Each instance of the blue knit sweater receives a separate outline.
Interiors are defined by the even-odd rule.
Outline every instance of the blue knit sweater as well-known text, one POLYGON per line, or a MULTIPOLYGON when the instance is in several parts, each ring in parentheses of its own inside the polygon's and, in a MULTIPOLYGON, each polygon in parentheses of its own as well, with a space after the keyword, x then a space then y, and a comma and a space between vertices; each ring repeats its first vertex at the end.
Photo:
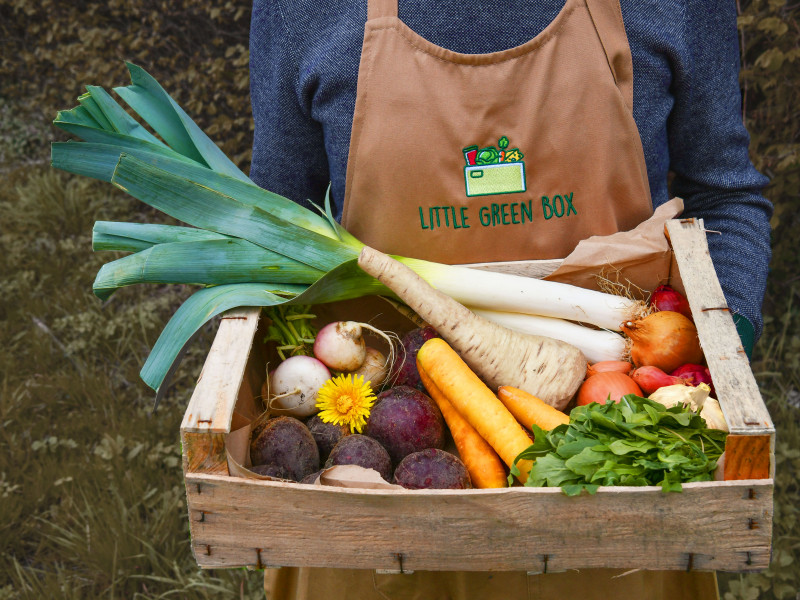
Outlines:
MULTIPOLYGON (((703 218, 707 229, 719 232, 707 235, 712 258, 730 308, 753 323, 757 338, 761 331, 761 310, 770 256, 770 203, 760 193, 768 180, 754 169, 748 154, 749 137, 742 123, 735 4, 729 0, 620 0, 633 60, 634 82, 634 116, 643 144, 654 207, 677 195, 685 199, 684 215, 703 218)), ((254 0, 251 31, 251 90, 255 127, 251 178, 261 186, 302 203, 309 199, 320 204, 330 181, 337 214, 341 215, 361 47, 366 16, 366 0, 329 0, 323 3, 306 0, 254 0)), ((486 53, 516 46, 537 35, 562 8, 565 0, 506 0, 502 2, 428 2, 424 0, 399 0, 399 16, 410 28, 434 43, 460 53, 486 53)))

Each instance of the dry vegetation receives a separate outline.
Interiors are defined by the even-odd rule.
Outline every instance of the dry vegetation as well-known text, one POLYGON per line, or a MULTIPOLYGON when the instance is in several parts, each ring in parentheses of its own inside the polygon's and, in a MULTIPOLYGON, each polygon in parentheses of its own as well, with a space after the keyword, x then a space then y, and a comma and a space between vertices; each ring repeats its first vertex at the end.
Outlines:
MULTIPOLYGON (((91 295, 91 283, 104 258, 90 253, 91 224, 98 219, 154 221, 161 217, 105 185, 50 171, 47 143, 61 135, 49 125, 57 110, 73 106, 84 82, 110 87, 127 83, 123 59, 145 66, 242 168, 248 168, 252 129, 248 97, 247 42, 250 2, 125 0, 71 2, 0 0, 0 274, 0 542, 0 600, 30 598, 263 598, 260 574, 241 570, 200 572, 190 555, 178 433, 182 412, 210 341, 211 326, 193 346, 168 397, 155 416, 150 413, 151 394, 138 377, 138 369, 166 319, 189 291, 177 285, 125 288, 103 304, 91 295)), ((800 509, 796 473, 800 472, 800 258, 795 241, 800 222, 800 115, 797 111, 800 57, 800 7, 777 0, 742 2, 741 30, 744 47, 743 89, 755 163, 773 179, 767 194, 775 204, 773 269, 766 305, 766 330, 754 356, 753 367, 778 429, 774 551, 771 569, 764 573, 720 576, 720 591, 725 600, 768 598, 794 599, 800 587, 800 509)))

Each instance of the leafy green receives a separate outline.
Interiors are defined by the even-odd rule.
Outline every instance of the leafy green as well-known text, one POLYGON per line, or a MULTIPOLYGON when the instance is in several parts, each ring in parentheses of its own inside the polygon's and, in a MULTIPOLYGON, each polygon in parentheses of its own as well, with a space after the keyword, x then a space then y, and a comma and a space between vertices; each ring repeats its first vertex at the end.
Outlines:
POLYGON ((660 485, 663 491, 681 491, 681 482, 711 480, 719 457, 724 449, 726 432, 707 428, 705 421, 698 415, 681 406, 668 408, 656 402, 633 395, 626 395, 617 403, 591 404, 574 408, 570 415, 570 423, 546 432, 533 424, 534 443, 517 457, 511 474, 520 475, 516 463, 520 460, 534 460, 526 486, 543 487, 561 487, 565 494, 572 496, 585 491, 594 494, 598 487, 615 485, 638 486, 660 485))

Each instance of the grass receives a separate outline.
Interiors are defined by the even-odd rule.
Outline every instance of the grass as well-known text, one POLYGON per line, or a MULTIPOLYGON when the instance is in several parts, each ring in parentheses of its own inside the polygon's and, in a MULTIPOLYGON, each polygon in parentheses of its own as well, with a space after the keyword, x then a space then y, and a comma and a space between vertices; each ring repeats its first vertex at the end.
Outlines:
POLYGON ((242 570, 201 572, 191 555, 178 438, 182 413, 210 341, 210 331, 194 345, 168 398, 155 416, 151 413, 152 395, 139 379, 138 370, 165 321, 189 290, 180 286, 124 289, 103 304, 91 294, 91 282, 104 257, 91 254, 91 226, 95 219, 154 220, 156 215, 136 213, 141 208, 106 185, 63 175, 44 166, 10 173, 0 190, 0 298, 0 515, 0 599, 45 598, 263 598, 262 575, 242 570))
MULTIPOLYGON (((0 165, 0 363, 0 600, 43 599, 263 598, 261 573, 242 570, 200 571, 191 553, 179 448, 179 424, 213 334, 211 327, 193 344, 178 373, 173 388, 154 416, 151 411, 153 395, 139 379, 138 371, 168 316, 191 290, 182 286, 139 286, 121 290, 103 304, 90 293, 92 280, 106 257, 90 253, 92 225, 95 220, 157 221, 163 218, 106 185, 52 171, 46 166, 45 147, 18 142, 0 165)), ((724 600, 795 599, 800 588, 800 495, 796 475, 800 470, 800 281, 770 281, 765 332, 753 359, 753 369, 777 429, 773 563, 767 572, 751 574, 720 574, 720 591, 724 600)), ((35 127, 30 136, 42 137, 35 127)), ((0 128, 0 147, 5 136, 0 128)))

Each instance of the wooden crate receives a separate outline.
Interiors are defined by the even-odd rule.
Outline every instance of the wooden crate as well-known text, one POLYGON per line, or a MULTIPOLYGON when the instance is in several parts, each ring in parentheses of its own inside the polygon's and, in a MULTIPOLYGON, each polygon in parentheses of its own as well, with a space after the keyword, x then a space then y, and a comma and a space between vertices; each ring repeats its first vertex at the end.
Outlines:
POLYGON ((228 475, 224 437, 256 416, 265 367, 258 309, 239 309, 224 316, 182 423, 183 460, 193 553, 203 568, 286 566, 309 566, 387 570, 523 570, 534 573, 598 567, 674 570, 682 569, 742 571, 766 569, 770 560, 773 504, 774 428, 759 392, 711 264, 702 223, 690 220, 671 220, 666 226, 673 249, 672 281, 685 288, 730 433, 726 448, 725 481, 687 483, 682 493, 662 493, 659 487, 601 487, 596 495, 566 496, 559 489, 517 487, 498 490, 445 490, 393 491, 337 488, 241 478, 228 475))

